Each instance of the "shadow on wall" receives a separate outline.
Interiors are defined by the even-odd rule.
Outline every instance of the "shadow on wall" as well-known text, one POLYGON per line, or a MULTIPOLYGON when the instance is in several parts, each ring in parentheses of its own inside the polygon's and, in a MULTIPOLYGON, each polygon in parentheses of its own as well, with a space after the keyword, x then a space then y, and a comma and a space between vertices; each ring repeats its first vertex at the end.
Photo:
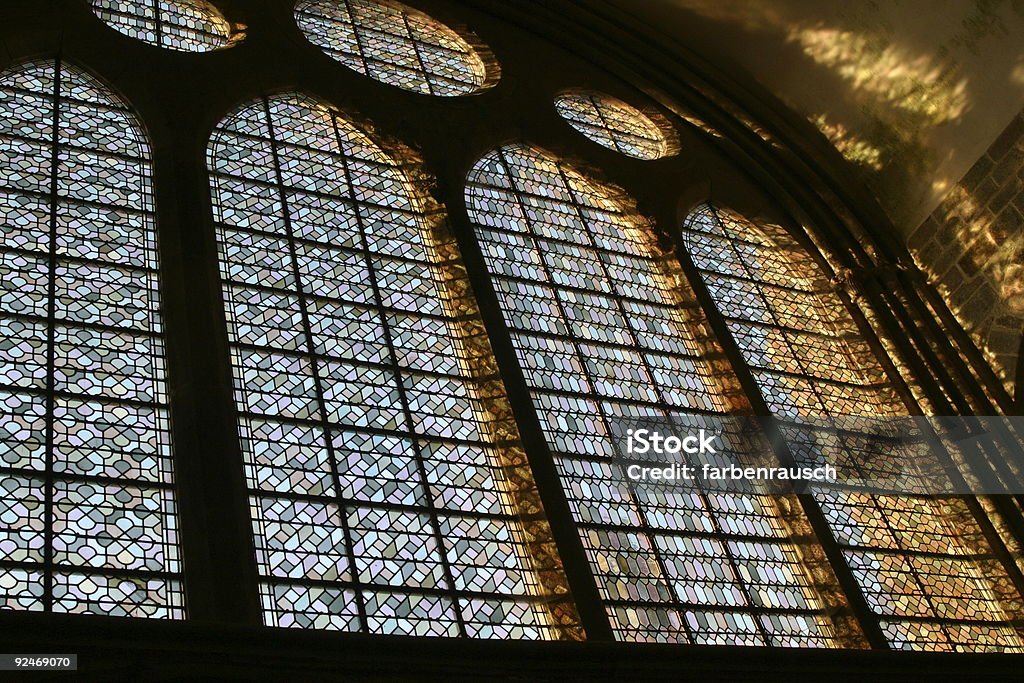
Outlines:
POLYGON ((908 241, 914 258, 943 294, 958 318, 983 350, 1012 394, 1024 319, 1024 116, 1021 112, 908 241))

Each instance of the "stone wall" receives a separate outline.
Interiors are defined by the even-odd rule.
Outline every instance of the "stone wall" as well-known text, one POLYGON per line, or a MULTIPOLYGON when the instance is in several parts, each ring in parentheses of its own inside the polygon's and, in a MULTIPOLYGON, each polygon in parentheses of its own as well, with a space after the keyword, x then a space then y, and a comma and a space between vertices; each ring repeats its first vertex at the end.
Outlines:
POLYGON ((1022 111, 1009 125, 935 210, 909 238, 909 245, 916 260, 942 292, 954 312, 987 355, 1009 390, 1013 391, 1024 316, 1024 115, 1022 111))

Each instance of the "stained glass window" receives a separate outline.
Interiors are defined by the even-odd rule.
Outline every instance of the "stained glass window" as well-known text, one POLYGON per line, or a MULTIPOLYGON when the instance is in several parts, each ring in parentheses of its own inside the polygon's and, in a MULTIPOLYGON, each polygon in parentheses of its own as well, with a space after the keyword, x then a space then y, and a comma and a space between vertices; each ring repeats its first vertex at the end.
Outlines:
POLYGON ((515 347, 616 636, 623 640, 790 646, 832 646, 829 622, 769 497, 692 490, 669 498, 634 489, 614 470, 611 420, 631 416, 666 416, 684 413, 721 414, 725 409, 710 369, 702 358, 667 259, 654 242, 650 225, 625 209, 607 190, 534 148, 511 144, 488 154, 477 163, 468 178, 467 203, 515 347))
POLYGON ((358 72, 382 82, 415 92, 439 96, 463 95, 479 90, 486 82, 487 70, 478 52, 454 31, 429 17, 397 2, 378 0, 300 0, 295 11, 296 21, 307 38, 333 58, 358 72))
POLYGON ((215 7, 204 0, 92 0, 93 9, 97 16, 120 33, 156 46, 187 52, 208 52, 223 47, 229 43, 232 29, 229 24, 215 7))
POLYGON ((152 197, 150 150, 132 113, 107 88, 78 69, 59 62, 33 62, 0 74, 0 608, 170 618, 184 616, 172 469, 152 197))
POLYGON ((634 107, 608 95, 591 91, 585 92, 572 91, 558 95, 555 100, 556 111, 575 129, 591 140, 603 146, 629 156, 641 159, 652 160, 668 155, 669 149, 666 134, 646 115, 634 107))
MULTIPOLYGON (((683 229, 688 250, 773 413, 784 417, 897 416, 906 411, 844 305, 805 250, 780 227, 756 225, 732 213, 704 204, 689 216, 683 229)), ((845 558, 893 648, 972 651, 1020 651, 1024 642, 1009 622, 1008 609, 1021 609, 1005 571, 996 561, 964 499, 868 493, 819 487, 813 494, 831 526, 845 558)), ((840 454, 870 453, 871 436, 843 426, 830 433, 813 433, 814 449, 823 447, 840 454)), ((787 430, 795 453, 803 452, 807 433, 802 428, 787 430)))
POLYGON ((454 253, 429 224, 403 167, 337 112, 302 96, 280 96, 245 105, 220 124, 208 149, 243 451, 247 470, 265 621, 272 625, 395 634, 513 638, 553 638, 552 607, 561 598, 536 576, 561 570, 540 566, 530 547, 542 538, 534 525, 528 539, 511 499, 514 485, 505 474, 517 449, 515 425, 500 424, 501 391, 454 253))

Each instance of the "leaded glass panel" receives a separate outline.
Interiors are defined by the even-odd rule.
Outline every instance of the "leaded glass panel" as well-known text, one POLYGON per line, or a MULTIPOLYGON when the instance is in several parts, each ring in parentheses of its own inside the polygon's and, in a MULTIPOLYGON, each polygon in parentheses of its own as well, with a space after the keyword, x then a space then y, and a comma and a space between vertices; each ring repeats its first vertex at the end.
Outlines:
MULTIPOLYGON (((690 254, 772 412, 782 417, 891 416, 904 414, 904 408, 843 303, 805 250, 780 227, 755 225, 736 214, 703 204, 690 214, 682 231, 690 254)), ((818 487, 814 494, 871 609, 879 616, 883 631, 894 648, 967 651, 1021 651, 1024 642, 1010 623, 1009 609, 1020 610, 1020 599, 1003 589, 1009 583, 963 499, 907 495, 886 495, 818 487)), ((876 438, 845 428, 833 434, 788 431, 796 458, 826 448, 837 457, 857 456, 858 449, 879 448, 876 438), (803 438, 813 438, 815 445, 808 450, 803 438)), ((880 460, 861 457, 863 463, 880 460)))
POLYGON ((378 0, 301 0, 295 10, 296 21, 307 38, 333 58, 356 71, 381 82, 415 92, 438 96, 453 96, 471 93, 480 89, 486 80, 486 70, 483 60, 469 44, 453 30, 423 14, 397 2, 378 0))
POLYGON ((105 87, 82 71, 58 61, 23 64, 0 75, 0 406, 0 608, 180 619, 184 614, 171 453, 149 147, 131 111, 105 87))
POLYGON ((669 153, 666 135, 647 115, 629 104, 605 94, 592 91, 573 91, 559 94, 555 99, 556 110, 572 127, 594 142, 628 156, 648 160, 664 157, 669 153))
POLYGON ((229 24, 215 7, 205 0, 92 0, 93 10, 100 19, 120 33, 156 46, 184 52, 208 52, 225 46, 231 41, 231 28, 229 24))
POLYGON ((665 416, 687 412, 719 414, 726 410, 671 278, 669 261, 656 245, 649 224, 623 208, 610 192, 535 148, 510 144, 484 156, 471 171, 466 192, 467 205, 514 345, 616 637, 623 640, 713 644, 829 647, 834 644, 830 623, 768 496, 723 494, 694 488, 668 498, 633 488, 616 471, 611 421, 622 417, 665 416))
POLYGON ((537 525, 520 519, 505 472, 517 436, 495 423, 502 388, 494 383, 488 348, 466 337, 475 312, 452 267, 457 259, 430 229, 404 168, 336 111, 303 96, 278 96, 243 106, 219 125, 208 151, 243 455, 246 463, 265 621, 271 625, 394 634, 542 639, 561 636, 553 627, 552 606, 567 599, 539 580, 532 546, 537 525))

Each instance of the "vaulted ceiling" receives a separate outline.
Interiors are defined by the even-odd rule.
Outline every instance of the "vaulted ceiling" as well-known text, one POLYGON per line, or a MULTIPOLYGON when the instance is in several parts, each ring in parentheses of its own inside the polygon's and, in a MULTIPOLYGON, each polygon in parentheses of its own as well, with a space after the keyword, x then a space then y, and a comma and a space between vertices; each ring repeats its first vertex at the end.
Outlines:
POLYGON ((664 0, 601 0, 604 4, 629 13, 638 23, 683 49, 697 53, 726 72, 753 79, 818 128, 862 174, 899 230, 908 235, 934 208, 1024 105, 1024 0, 664 0))

